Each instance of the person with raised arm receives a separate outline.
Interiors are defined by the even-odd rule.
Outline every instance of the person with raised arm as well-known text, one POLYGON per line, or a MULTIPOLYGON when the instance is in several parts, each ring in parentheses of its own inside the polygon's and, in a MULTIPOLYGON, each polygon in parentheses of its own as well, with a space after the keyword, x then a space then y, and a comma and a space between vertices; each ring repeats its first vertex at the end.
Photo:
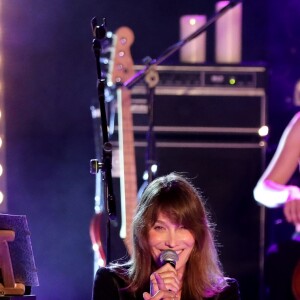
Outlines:
POLYGON ((269 247, 266 257, 265 270, 265 281, 268 299, 274 300, 279 299, 291 300, 295 298, 295 291, 293 287, 296 279, 299 287, 300 285, 300 278, 295 278, 295 269, 300 260, 300 188, 290 181, 299 166, 300 158, 300 111, 290 120, 281 137, 275 153, 269 164, 259 180, 253 191, 255 200, 259 203, 269 208, 277 208, 282 207, 285 220, 292 224, 295 230, 292 236, 285 237, 287 240, 277 241, 269 247))

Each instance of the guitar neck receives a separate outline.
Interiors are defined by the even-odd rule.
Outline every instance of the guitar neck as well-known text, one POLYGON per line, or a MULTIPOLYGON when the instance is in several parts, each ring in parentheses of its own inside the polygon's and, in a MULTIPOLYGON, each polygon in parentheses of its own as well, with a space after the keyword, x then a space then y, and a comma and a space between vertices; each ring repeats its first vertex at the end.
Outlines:
POLYGON ((120 177, 121 199, 122 223, 120 233, 121 238, 123 238, 127 249, 130 255, 132 252, 132 232, 131 227, 137 202, 137 182, 135 158, 134 140, 133 129, 132 114, 130 110, 131 104, 131 97, 130 91, 124 88, 118 90, 118 115, 120 160, 120 177))

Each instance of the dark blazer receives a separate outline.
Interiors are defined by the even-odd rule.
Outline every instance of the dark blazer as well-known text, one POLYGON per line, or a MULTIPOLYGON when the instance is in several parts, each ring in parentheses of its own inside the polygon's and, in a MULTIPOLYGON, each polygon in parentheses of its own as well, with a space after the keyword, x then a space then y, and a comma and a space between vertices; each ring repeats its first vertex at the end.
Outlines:
MULTIPOLYGON (((93 289, 93 293, 92 300, 143 300, 143 295, 133 295, 125 291, 122 291, 122 287, 126 287, 124 281, 114 272, 107 268, 99 268, 96 274, 93 289)), ((228 285, 220 294, 211 298, 204 298, 207 300, 240 300, 240 296, 238 284, 236 280, 231 278, 226 278, 228 285)), ((146 288, 145 291, 149 291, 149 288, 146 288)), ((183 300, 193 300, 191 299, 180 299, 183 300)))

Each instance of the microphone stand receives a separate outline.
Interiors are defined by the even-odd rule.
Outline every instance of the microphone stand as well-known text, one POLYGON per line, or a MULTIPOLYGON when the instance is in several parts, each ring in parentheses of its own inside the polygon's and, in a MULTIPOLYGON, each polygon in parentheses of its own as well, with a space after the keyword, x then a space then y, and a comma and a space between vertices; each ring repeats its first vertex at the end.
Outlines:
MULTIPOLYGON (((146 136, 147 145, 146 149, 145 158, 146 164, 146 169, 143 176, 144 182, 140 188, 138 192, 138 199, 140 199, 143 192, 146 187, 154 178, 155 174, 157 170, 157 163, 155 159, 155 149, 156 149, 155 145, 154 122, 154 102, 155 88, 159 81, 159 74, 154 68, 150 68, 145 77, 145 81, 147 85, 148 92, 147 97, 148 103, 147 107, 148 111, 148 117, 149 119, 148 124, 148 128, 146 136)), ((151 59, 147 58, 145 59, 151 59)))
POLYGON ((147 133, 147 140, 146 163, 146 178, 143 178, 146 180, 142 186, 139 191, 139 197, 146 186, 144 185, 152 181, 154 174, 152 167, 155 163, 154 154, 155 144, 155 140, 153 127, 153 106, 154 102, 155 88, 159 81, 159 76, 156 67, 166 60, 169 57, 180 49, 186 44, 198 36, 205 31, 230 9, 237 5, 240 1, 234 0, 230 2, 214 15, 202 26, 193 33, 182 40, 176 43, 168 48, 156 59, 147 58, 145 68, 138 72, 131 78, 124 82, 123 86, 127 87, 128 89, 132 89, 138 82, 144 78, 148 91, 147 93, 148 105, 149 127, 147 133))
POLYGON ((198 36, 205 31, 213 24, 224 14, 230 9, 237 5, 241 1, 231 1, 206 22, 206 23, 193 33, 182 40, 176 43, 165 50, 157 59, 153 59, 148 63, 144 69, 138 72, 131 78, 127 80, 123 85, 129 89, 134 87, 142 78, 144 78, 147 73, 156 66, 161 64, 163 62, 169 57, 180 49, 186 44, 198 36))
POLYGON ((154 102, 155 88, 159 81, 159 76, 157 71, 152 70, 152 72, 148 72, 148 73, 145 78, 145 82, 147 83, 148 87, 148 111, 149 123, 148 130, 146 138, 148 146, 147 148, 146 155, 146 161, 147 179, 147 183, 151 182, 154 178, 154 176, 156 171, 152 168, 157 164, 155 160, 155 145, 154 122, 154 108, 153 110, 154 102))
POLYGON ((101 49, 101 41, 106 37, 105 19, 103 19, 103 24, 100 26, 97 25, 97 19, 94 17, 91 22, 93 34, 94 38, 92 43, 96 61, 97 75, 97 84, 98 98, 100 106, 101 121, 102 135, 103 144, 102 151, 102 162, 100 162, 96 159, 92 159, 90 162, 90 173, 97 174, 101 169, 102 180, 104 187, 104 196, 106 199, 106 206, 109 218, 107 220, 107 262, 110 262, 111 245, 110 222, 116 222, 116 203, 114 194, 113 190, 112 175, 111 168, 112 170, 112 146, 110 142, 108 137, 107 122, 105 106, 105 87, 106 81, 102 77, 101 67, 100 63, 101 49))

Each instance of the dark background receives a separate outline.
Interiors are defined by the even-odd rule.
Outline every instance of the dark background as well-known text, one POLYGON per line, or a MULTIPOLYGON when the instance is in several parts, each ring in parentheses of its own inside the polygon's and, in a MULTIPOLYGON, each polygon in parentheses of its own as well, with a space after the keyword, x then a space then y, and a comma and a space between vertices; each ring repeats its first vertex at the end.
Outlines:
MULTIPOLYGON (((89 160, 95 157, 92 122, 90 114, 90 105, 97 96, 94 55, 91 49, 92 36, 89 22, 93 16, 107 18, 108 28, 112 31, 123 25, 131 27, 135 34, 135 42, 132 48, 132 56, 137 64, 146 56, 156 57, 179 38, 179 17, 184 14, 203 14, 212 15, 215 1, 178 0, 150 1, 76 1, 64 0, 42 1, 22 1, 10 0, 2 2, 1 23, 4 72, 6 134, 6 153, 8 212, 14 214, 25 214, 28 218, 41 287, 33 289, 39 300, 71 299, 75 300, 90 299, 93 279, 93 255, 89 234, 89 224, 94 212, 94 177, 89 174, 89 160)), ((283 3, 269 0, 255 1, 245 0, 243 6, 243 61, 252 63, 265 62, 269 70, 268 94, 269 98, 268 114, 270 131, 268 156, 272 154, 284 127, 296 109, 293 104, 293 88, 299 77, 299 22, 300 6, 297 0, 288 0, 283 3)), ((213 27, 208 30, 207 63, 214 63, 213 27)), ((178 58, 175 54, 170 60, 175 64, 178 58)))

